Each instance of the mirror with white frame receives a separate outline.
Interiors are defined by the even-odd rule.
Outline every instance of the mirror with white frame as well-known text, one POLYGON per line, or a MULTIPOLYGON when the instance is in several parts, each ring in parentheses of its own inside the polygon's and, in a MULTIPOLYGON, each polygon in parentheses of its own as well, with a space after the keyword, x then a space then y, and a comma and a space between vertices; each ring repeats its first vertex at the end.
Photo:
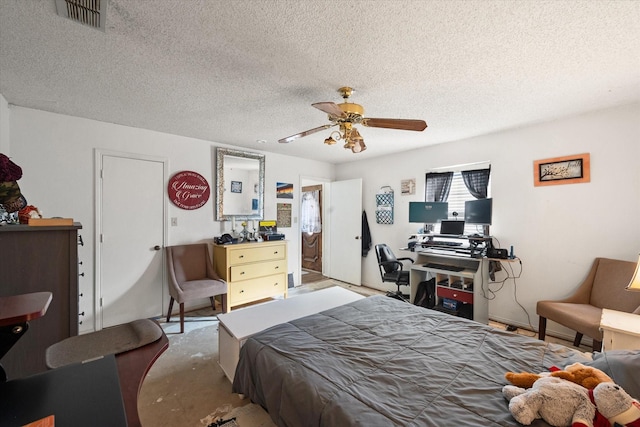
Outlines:
POLYGON ((264 199, 265 155, 229 149, 216 148, 216 170, 217 178, 216 185, 217 189, 216 196, 216 220, 221 221, 235 219, 263 219, 264 199))

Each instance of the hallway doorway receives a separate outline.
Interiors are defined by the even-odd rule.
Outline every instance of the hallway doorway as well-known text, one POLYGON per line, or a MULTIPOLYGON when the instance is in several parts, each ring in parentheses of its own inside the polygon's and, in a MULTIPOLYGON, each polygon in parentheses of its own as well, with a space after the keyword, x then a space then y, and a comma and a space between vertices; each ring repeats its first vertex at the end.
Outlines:
POLYGON ((300 210, 301 214, 301 253, 302 283, 305 283, 305 277, 311 273, 322 273, 322 244, 323 236, 322 232, 323 226, 322 207, 323 185, 310 185, 302 187, 301 204, 300 210))
POLYGON ((328 277, 324 276, 323 276, 321 272, 305 269, 303 267, 302 271, 301 280, 301 284, 306 284, 318 282, 323 281, 329 279, 328 277))

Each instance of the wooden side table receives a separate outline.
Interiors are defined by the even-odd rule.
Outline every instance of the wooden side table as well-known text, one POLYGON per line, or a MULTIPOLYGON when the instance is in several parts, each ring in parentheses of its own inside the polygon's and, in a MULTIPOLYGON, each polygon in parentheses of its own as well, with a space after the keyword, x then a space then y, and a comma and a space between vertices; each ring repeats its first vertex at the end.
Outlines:
POLYGON ((640 349, 640 315, 607 309, 603 309, 600 324, 600 328, 603 332, 603 344, 602 351, 624 349, 640 349))

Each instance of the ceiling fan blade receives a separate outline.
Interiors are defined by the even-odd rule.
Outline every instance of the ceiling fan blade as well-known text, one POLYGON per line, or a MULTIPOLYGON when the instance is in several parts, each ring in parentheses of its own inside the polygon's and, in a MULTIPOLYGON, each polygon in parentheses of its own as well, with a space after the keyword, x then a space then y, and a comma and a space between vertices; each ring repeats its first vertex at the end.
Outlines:
POLYGON ((279 143, 288 143, 296 139, 324 130, 337 125, 338 124, 326 124, 300 133, 278 140, 279 143))
POLYGON ((341 117, 346 117, 346 113, 336 104, 332 102, 321 102, 317 103, 313 103, 312 106, 334 117, 343 118, 341 117))
POLYGON ((363 126, 372 127, 406 130, 417 131, 423 131, 427 126, 426 122, 422 120, 406 119, 373 118, 367 118, 362 121, 363 126))

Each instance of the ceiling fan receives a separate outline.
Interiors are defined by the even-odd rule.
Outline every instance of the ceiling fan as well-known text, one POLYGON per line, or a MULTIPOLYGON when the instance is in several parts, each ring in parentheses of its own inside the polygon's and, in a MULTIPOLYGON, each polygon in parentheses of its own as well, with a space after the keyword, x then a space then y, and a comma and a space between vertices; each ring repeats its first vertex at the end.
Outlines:
POLYGON ((324 140, 325 144, 332 145, 341 139, 345 141, 344 149, 350 149, 354 153, 358 153, 367 149, 363 138, 358 131, 353 125, 360 124, 367 127, 373 127, 417 131, 422 131, 428 126, 424 120, 402 119, 378 118, 364 118, 364 108, 359 104, 347 102, 354 91, 351 87, 341 87, 338 91, 345 101, 339 105, 332 102, 321 102, 312 104, 312 106, 328 114, 328 118, 331 123, 320 126, 279 140, 278 143, 288 143, 294 140, 335 126, 339 126, 340 131, 333 131, 329 137, 324 140))

